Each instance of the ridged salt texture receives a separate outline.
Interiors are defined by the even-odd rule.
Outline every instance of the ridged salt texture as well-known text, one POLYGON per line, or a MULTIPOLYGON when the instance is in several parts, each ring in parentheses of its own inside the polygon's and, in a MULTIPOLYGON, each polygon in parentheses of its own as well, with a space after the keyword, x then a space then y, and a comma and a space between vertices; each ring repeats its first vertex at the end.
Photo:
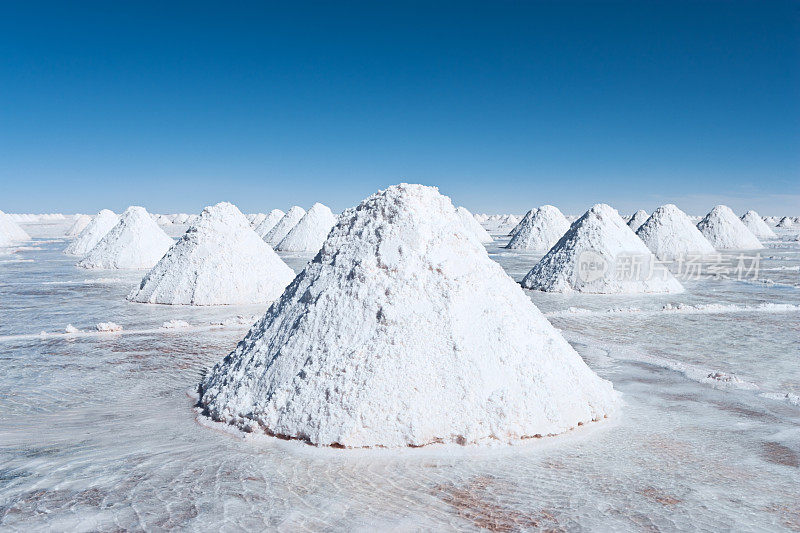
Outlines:
POLYGON ((277 245, 301 219, 305 214, 305 210, 298 206, 293 206, 275 225, 270 231, 263 235, 263 239, 269 244, 273 246, 277 245))
POLYGON ((163 256, 172 245, 173 241, 157 224, 143 207, 131 206, 121 215, 120 220, 77 265, 82 268, 93 269, 148 269, 153 267, 163 256))
POLYGON ((638 210, 631 218, 628 224, 632 231, 636 232, 639 228, 649 217, 646 211, 642 210, 638 210))
POLYGON ((128 300, 145 303, 196 305, 262 304, 275 300, 294 277, 294 273, 252 229, 244 216, 234 205, 224 202, 205 208, 198 220, 169 250, 141 281, 140 285, 128 295, 128 300))
POLYGON ((276 250, 291 252, 317 252, 321 247, 331 229, 336 223, 336 217, 328 207, 320 203, 315 203, 279 243, 275 246, 276 250))
POLYGON ((263 239, 276 224, 284 217, 285 213, 279 209, 272 209, 259 224, 253 227, 257 234, 263 239))
POLYGON ((683 291, 682 285, 665 269, 656 269, 653 275, 648 275, 648 264, 652 259, 650 251, 625 223, 616 210, 605 204, 597 204, 575 221, 567 232, 533 268, 521 281, 525 288, 551 292, 578 292, 608 294, 615 293, 679 293, 683 291), (627 269, 626 264, 639 266, 638 271, 627 269))
POLYGON ((10 242, 18 242, 30 240, 30 236, 15 222, 13 218, 2 211, 0 211, 0 231, 10 242))
POLYGON ((114 213, 107 209, 103 209, 98 213, 76 239, 71 242, 64 251, 65 254, 79 256, 84 256, 96 246, 100 241, 119 221, 119 217, 114 213))
POLYGON ((716 249, 728 249, 739 250, 760 249, 764 247, 756 236, 750 231, 731 209, 723 205, 718 205, 713 208, 696 226, 716 249))
POLYGON ((401 184, 375 194, 342 215, 319 252, 232 353, 207 372, 200 385, 200 402, 208 416, 248 430, 299 439, 315 444, 354 447, 423 445, 436 442, 483 443, 557 434, 614 412, 620 402, 610 383, 596 376, 518 286, 464 228, 450 200, 431 187, 401 184))
POLYGON ((758 239, 775 239, 777 236, 774 231, 770 228, 757 212, 750 210, 741 217, 743 223, 758 239))
POLYGON ((657 258, 664 261, 695 255, 713 254, 716 250, 713 246, 695 226, 684 212, 672 204, 667 204, 658 208, 637 231, 636 234, 657 258))
POLYGON ((555 207, 551 205, 545 205, 528 212, 520 223, 516 232, 505 248, 512 249, 543 251, 549 250, 554 244, 558 242, 570 226, 565 216, 555 207))
POLYGON ((90 215, 81 214, 76 217, 74 223, 70 227, 65 233, 65 236, 70 237, 74 237, 78 235, 88 226, 92 219, 90 215))
POLYGON ((461 206, 457 208, 457 212, 463 224, 481 243, 492 243, 493 239, 489 233, 481 226, 469 210, 461 206))

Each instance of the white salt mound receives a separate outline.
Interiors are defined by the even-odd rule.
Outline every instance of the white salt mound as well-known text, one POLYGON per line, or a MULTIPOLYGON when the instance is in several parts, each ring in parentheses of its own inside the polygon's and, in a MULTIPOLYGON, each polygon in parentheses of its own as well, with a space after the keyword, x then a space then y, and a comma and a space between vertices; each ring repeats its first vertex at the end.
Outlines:
POLYGON ((428 186, 401 184, 380 192, 343 213, 314 260, 299 275, 232 353, 207 372, 199 387, 201 406, 213 419, 234 424, 245 430, 304 440, 312 444, 350 447, 417 446, 440 442, 473 443, 508 442, 527 437, 554 435, 613 413, 620 402, 611 384, 594 374, 499 265, 489 258, 484 247, 465 230, 450 200, 428 186))
POLYGON ((90 215, 81 214, 76 217, 75 220, 68 230, 63 234, 68 237, 76 237, 88 226, 92 219, 90 215))
POLYGON ((216 305, 268 303, 276 299, 294 277, 294 273, 253 230, 242 213, 232 204, 223 202, 214 206, 206 207, 195 224, 182 236, 144 277, 139 286, 128 295, 128 300, 144 303, 192 305, 216 305))
POLYGON ((265 219, 267 215, 264 213, 257 213, 259 214, 252 215, 248 215, 247 218, 251 226, 251 227, 255 228, 256 227, 265 219))
POLYGON ((30 240, 30 236, 21 228, 13 218, 2 211, 0 211, 0 234, 4 235, 9 241, 15 242, 26 241, 30 240))
POLYGON ((528 212, 520 223, 516 232, 506 247, 510 249, 545 251, 550 249, 565 233, 569 229, 570 225, 566 218, 559 209, 551 205, 545 205, 528 212))
POLYGON ((259 236, 263 239, 275 226, 284 216, 285 214, 281 209, 274 209, 256 226, 254 226, 254 229, 259 236))
POLYGON ((789 228, 793 227, 794 223, 792 219, 787 216, 783 216, 777 224, 776 227, 783 228, 789 228))
POLYGON ((673 204, 667 204, 656 209, 646 222, 639 227, 636 234, 655 255, 660 260, 667 261, 682 257, 715 253, 714 247, 695 226, 686 214, 673 204))
POLYGON ((462 222, 469 232, 475 236, 481 243, 492 243, 493 239, 489 233, 481 226, 469 210, 461 206, 457 208, 457 212, 462 222))
POLYGON ((107 209, 103 209, 97 214, 75 240, 70 243, 64 251, 65 254, 79 256, 84 256, 96 246, 99 242, 119 221, 119 217, 114 213, 107 209))
POLYGON ((298 206, 293 206, 275 225, 272 229, 265 234, 263 238, 267 243, 273 246, 277 245, 301 219, 305 214, 305 210, 298 206))
POLYGON ((100 332, 118 332, 123 330, 123 327, 113 322, 101 322, 96 325, 96 330, 100 332))
POLYGON ((732 249, 737 250, 760 249, 764 247, 758 239, 734 213, 731 209, 723 205, 718 205, 713 208, 696 226, 716 249, 732 249))
POLYGON ((172 245, 173 241, 149 215, 143 207, 130 206, 121 216, 119 221, 77 265, 82 268, 93 269, 139 269, 152 268, 163 256, 172 245))
POLYGON ((328 207, 320 203, 315 203, 275 247, 276 250, 292 252, 317 252, 321 247, 331 229, 336 223, 337 218, 328 207))
POLYGON ((653 258, 648 248, 633 232, 614 209, 605 204, 597 204, 575 221, 567 232, 533 268, 522 280, 522 286, 531 289, 552 292, 578 292, 608 294, 613 293, 678 293, 684 291, 682 286, 667 270, 655 268, 653 275, 649 275, 648 264, 653 258), (640 265, 638 270, 628 269, 627 265, 640 265))
POLYGON ((741 217, 743 223, 758 239, 775 239, 777 236, 774 231, 770 228, 757 212, 750 210, 741 217))
POLYGON ((649 216, 646 211, 642 210, 638 210, 631 218, 628 222, 628 226, 630 227, 632 231, 636 232, 642 224, 648 220, 649 216))

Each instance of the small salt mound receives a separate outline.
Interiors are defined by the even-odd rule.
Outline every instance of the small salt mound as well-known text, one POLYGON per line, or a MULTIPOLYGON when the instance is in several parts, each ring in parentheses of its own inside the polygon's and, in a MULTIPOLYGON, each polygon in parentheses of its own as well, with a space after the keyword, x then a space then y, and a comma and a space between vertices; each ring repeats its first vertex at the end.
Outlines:
POLYGON ((336 223, 337 218, 328 207, 320 203, 315 203, 281 241, 276 245, 275 250, 294 252, 317 252, 321 247, 331 229, 336 223))
POLYGON ((82 268, 93 269, 140 269, 151 268, 158 262, 172 245, 173 241, 157 224, 143 207, 131 206, 123 213, 118 222, 77 265, 82 268))
POLYGON ((493 239, 489 233, 481 226, 469 210, 463 207, 458 207, 457 212, 462 222, 469 232, 473 234, 481 243, 492 243, 493 239))
POLYGON ((96 325, 96 330, 99 332, 111 333, 112 332, 118 332, 123 330, 123 327, 113 322, 101 322, 96 325))
POLYGON ((774 239, 778 237, 774 232, 759 215, 756 211, 750 210, 741 217, 743 223, 758 239, 774 239))
POLYGON ((273 228, 264 235, 263 238, 267 243, 273 246, 277 245, 302 218, 305 214, 305 210, 298 206, 293 206, 276 224, 273 228))
POLYGON ((256 227, 268 216, 264 213, 259 213, 254 215, 248 216, 248 220, 250 224, 254 229, 256 227))
POLYGON ((764 248, 758 239, 734 213, 731 209, 723 205, 717 205, 697 224, 698 228, 714 247, 718 249, 732 249, 736 250, 759 249, 764 248))
POLYGON ((642 210, 638 210, 631 218, 628 222, 628 226, 635 232, 646 222, 649 217, 646 211, 642 210))
POLYGON ((263 239, 275 226, 284 216, 285 214, 281 209, 274 209, 256 226, 254 226, 254 229, 259 236, 263 239))
POLYGON ((213 419, 234 424, 243 429, 307 441, 312 444, 350 447, 417 446, 438 442, 475 443, 508 442, 527 437, 554 435, 613 413, 620 402, 610 383, 597 377, 478 241, 466 232, 450 200, 428 186, 401 184, 377 193, 343 213, 318 254, 232 353, 207 372, 199 387, 200 403, 213 419))
POLYGON ((119 217, 114 213, 107 209, 103 209, 98 213, 81 233, 69 245, 64 251, 65 254, 79 256, 84 256, 96 246, 99 242, 119 221, 119 217))
POLYGON ((790 228, 794 226, 794 222, 793 221, 790 217, 786 216, 783 216, 777 224, 777 227, 782 228, 790 228))
POLYGON ((506 247, 508 249, 534 250, 545 251, 550 249, 564 234, 569 229, 570 224, 558 208, 550 205, 544 205, 537 209, 529 211, 523 219, 514 235, 506 247))
POLYGON ((605 204, 597 204, 575 221, 567 232, 533 268, 522 281, 523 287, 550 292, 577 292, 608 294, 613 293, 678 293, 683 291, 681 284, 665 269, 655 269, 653 274, 649 276, 649 267, 652 255, 645 244, 638 238, 614 209, 605 204))
POLYGON ((220 305, 268 303, 277 298, 294 277, 294 273, 252 229, 244 216, 233 204, 223 202, 214 206, 206 207, 195 224, 179 239, 141 281, 140 285, 128 295, 128 299, 135 302, 182 305, 220 305))
POLYGON ((88 215, 82 214, 77 217, 74 222, 69 229, 65 232, 65 236, 70 237, 76 237, 91 223, 92 217, 88 215))
POLYGON ((0 211, 0 234, 3 234, 9 240, 13 242, 26 241, 30 240, 30 236, 17 224, 14 219, 2 211, 0 211))
POLYGON ((714 254, 715 250, 713 246, 695 226, 684 212, 672 204, 667 204, 656 209, 646 222, 639 227, 636 234, 655 255, 659 259, 665 261, 692 255, 714 254))

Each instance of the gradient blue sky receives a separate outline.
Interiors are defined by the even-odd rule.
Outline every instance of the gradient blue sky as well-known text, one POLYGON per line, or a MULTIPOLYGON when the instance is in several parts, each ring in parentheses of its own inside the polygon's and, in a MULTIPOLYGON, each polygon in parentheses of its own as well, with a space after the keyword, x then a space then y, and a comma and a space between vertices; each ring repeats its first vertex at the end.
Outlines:
POLYGON ((89 212, 138 204, 156 212, 198 212, 204 205, 228 199, 248 213, 321 201, 339 211, 378 189, 400 181, 432 184, 475 212, 520 212, 546 202, 575 214, 602 200, 625 212, 671 202, 698 215, 721 201, 740 211, 752 207, 766 214, 800 213, 800 2, 442 2, 246 3, 52 2, 20 1, 0 3, 0 209, 11 212, 89 212))

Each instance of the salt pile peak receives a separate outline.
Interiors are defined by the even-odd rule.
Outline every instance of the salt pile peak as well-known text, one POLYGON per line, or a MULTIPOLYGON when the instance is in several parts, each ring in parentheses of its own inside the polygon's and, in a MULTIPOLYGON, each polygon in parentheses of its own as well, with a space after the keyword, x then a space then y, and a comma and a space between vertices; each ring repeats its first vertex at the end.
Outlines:
POLYGON ((273 246, 277 245, 301 219, 306 213, 304 209, 298 206, 293 206, 275 225, 270 231, 263 235, 263 239, 269 244, 273 246))
POLYGON ((759 239, 774 239, 778 237, 775 233, 760 216, 755 210, 748 210, 741 218, 744 225, 759 239))
POLYGON ((70 227, 65 233, 65 236, 70 237, 76 237, 91 223, 92 217, 88 215, 82 214, 75 217, 74 223, 70 227))
POLYGON ((636 234, 655 255, 658 259, 666 261, 693 255, 714 254, 715 250, 713 246, 695 226, 686 214, 673 204, 667 204, 656 209, 646 222, 639 227, 636 234))
POLYGON ((507 442, 527 437, 557 434, 615 412, 619 398, 610 383, 598 377, 479 243, 467 233, 449 199, 430 186, 400 184, 376 193, 342 214, 316 257, 312 260, 230 355, 207 372, 198 389, 205 414, 243 429, 307 441, 312 444, 350 447, 417 446, 440 442, 474 443, 507 442))
POLYGON ((722 205, 718 205, 713 208, 696 226, 716 249, 746 250, 751 249, 760 249, 764 247, 756 236, 751 232, 729 207, 722 205))
POLYGON ((493 239, 489 233, 481 226, 469 210, 464 207, 458 206, 457 212, 462 222, 469 232, 475 236, 481 243, 492 243, 493 239))
POLYGON ((536 209, 529 211, 520 223, 516 232, 505 248, 512 249, 547 251, 560 239, 569 228, 570 224, 558 208, 551 205, 544 205, 536 209))
POLYGON ((317 252, 321 247, 331 229, 336 223, 336 217, 328 207, 320 203, 315 203, 281 241, 275 248, 276 250, 292 252, 317 252))
POLYGON ((173 240, 164 232, 143 207, 130 206, 121 216, 119 221, 76 266, 91 269, 148 269, 153 267, 173 244, 173 240))
POLYGON ((605 294, 618 293, 678 293, 684 291, 682 286, 665 268, 654 268, 651 274, 649 267, 653 258, 648 248, 625 223, 616 210, 605 204, 597 204, 576 220, 565 234, 521 281, 524 288, 552 292, 580 292, 605 294))
POLYGON ((0 210, 0 231, 9 241, 13 242, 26 241, 30 240, 30 237, 25 230, 22 229, 12 217, 0 210))
POLYGON ((279 209, 274 209, 257 225, 253 226, 257 234, 263 239, 276 224, 284 217, 285 213, 279 209))
POLYGON ((244 216, 233 204, 223 202, 205 208, 198 220, 169 250, 147 274, 138 286, 128 295, 128 299, 135 302, 182 305, 219 305, 268 303, 276 299, 294 277, 294 273, 253 230, 244 216))
POLYGON ((628 222, 628 226, 630 227, 632 231, 636 232, 643 223, 646 222, 649 217, 646 211, 640 209, 635 213, 628 222))
POLYGON ((79 256, 84 256, 96 246, 99 242, 119 221, 119 217, 114 213, 108 209, 104 209, 99 212, 79 235, 76 239, 71 242, 64 251, 65 254, 79 256))

